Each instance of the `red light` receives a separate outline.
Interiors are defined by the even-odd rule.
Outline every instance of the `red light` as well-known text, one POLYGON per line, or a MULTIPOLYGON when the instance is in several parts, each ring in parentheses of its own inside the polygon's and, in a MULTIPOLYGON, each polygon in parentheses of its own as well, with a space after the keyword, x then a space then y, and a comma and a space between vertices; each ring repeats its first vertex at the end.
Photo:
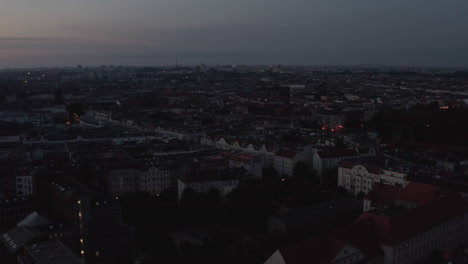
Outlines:
POLYGON ((451 252, 447 252, 449 251, 445 252, 444 253, 444 257, 446 260, 450 260, 452 256, 451 252))

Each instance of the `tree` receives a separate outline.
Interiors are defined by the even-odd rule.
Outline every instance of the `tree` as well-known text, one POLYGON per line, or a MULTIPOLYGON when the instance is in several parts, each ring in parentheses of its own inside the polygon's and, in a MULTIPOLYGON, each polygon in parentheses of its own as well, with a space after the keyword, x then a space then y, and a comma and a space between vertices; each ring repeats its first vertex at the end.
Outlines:
POLYGON ((228 215, 228 219, 234 224, 244 226, 253 230, 260 230, 260 228, 264 228, 264 224, 268 213, 271 208, 271 195, 263 186, 261 181, 252 179, 243 182, 226 197, 226 211, 228 215))
POLYGON ((184 208, 190 207, 194 207, 200 204, 200 197, 193 188, 187 188, 183 191, 180 202, 181 207, 186 207, 184 208))
POLYGON ((334 167, 334 168, 328 170, 325 175, 324 177, 325 183, 328 186, 332 188, 336 188, 338 185, 338 167, 334 167))
POLYGON ((313 182, 315 183, 316 181, 317 180, 312 177, 312 173, 310 172, 308 167, 304 162, 300 161, 295 165, 295 166, 293 169, 293 173, 292 177, 294 182, 302 183, 307 182, 313 182))
POLYGON ((272 167, 268 167, 268 168, 263 169, 262 174, 262 178, 264 183, 267 184, 271 184, 277 182, 279 178, 280 178, 278 174, 272 167))
POLYGON ((177 202, 178 195, 177 192, 177 188, 175 187, 170 187, 172 188, 164 189, 160 194, 160 200, 163 202, 177 202))
POLYGON ((212 187, 204 194, 205 200, 205 204, 207 207, 214 208, 220 207, 221 203, 221 195, 218 189, 212 187))

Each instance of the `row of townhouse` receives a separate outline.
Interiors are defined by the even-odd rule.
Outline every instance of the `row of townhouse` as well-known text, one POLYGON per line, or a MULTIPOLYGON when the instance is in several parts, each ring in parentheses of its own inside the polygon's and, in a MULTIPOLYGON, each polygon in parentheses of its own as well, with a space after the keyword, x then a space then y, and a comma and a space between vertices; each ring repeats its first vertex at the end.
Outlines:
POLYGON ((139 191, 147 192, 152 195, 158 195, 164 190, 176 185, 178 174, 178 170, 169 166, 146 165, 142 166, 134 166, 126 165, 119 168, 115 167, 108 170, 105 174, 107 185, 107 189, 110 194, 114 196, 118 196, 125 193, 131 193, 139 191))
POLYGON ((392 185, 404 186, 406 181, 408 171, 403 168, 386 168, 383 166, 378 166, 368 162, 369 160, 356 159, 354 160, 344 160, 339 163, 338 172, 338 186, 343 188, 353 195, 357 195, 360 193, 367 194, 375 183, 380 183, 392 185))
POLYGON ((178 189, 178 198, 181 199, 186 189, 191 189, 199 193, 207 192, 211 189, 216 189, 219 193, 222 199, 240 185, 241 180, 251 173, 243 167, 238 167, 230 168, 228 161, 223 158, 213 158, 211 159, 196 161, 183 167, 180 174, 177 185, 178 189))
POLYGON ((225 199, 223 198, 237 187, 238 187, 243 176, 245 171, 241 168, 235 169, 220 169, 206 170, 201 174, 194 172, 184 175, 178 179, 178 196, 179 200, 181 199, 185 190, 190 188, 191 189, 198 193, 203 193, 207 192, 211 189, 216 189, 219 194, 221 199, 225 199))
POLYGON ((210 137, 208 136, 200 140, 202 144, 224 150, 239 152, 254 156, 261 156, 263 168, 272 167, 279 175, 286 176, 292 176, 293 174, 295 165, 301 161, 306 163, 310 167, 312 167, 312 148, 309 146, 304 147, 303 151, 300 151, 288 149, 278 149, 274 147, 263 144, 256 144, 248 142, 249 141, 235 139, 229 142, 222 138, 210 137))
POLYGON ((274 168, 277 173, 283 176, 293 176, 294 168, 298 162, 304 162, 319 178, 322 183, 325 181, 324 177, 330 169, 337 167, 342 160, 358 158, 371 157, 376 155, 375 149, 371 148, 357 148, 351 149, 329 148, 320 149, 316 148, 311 145, 306 146, 300 151, 289 149, 279 149, 263 144, 256 144, 243 140, 236 139, 228 140, 211 136, 207 136, 201 139, 201 144, 207 145, 213 147, 223 150, 245 153, 251 155, 260 155, 263 160, 263 168, 270 167, 274 168))
POLYGON ((229 151, 237 151, 253 155, 261 155, 262 159, 263 167, 272 167, 274 163, 274 157, 277 150, 275 147, 263 144, 258 144, 244 140, 238 139, 233 139, 231 140, 220 137, 212 136, 207 136, 200 140, 201 144, 217 148, 222 150, 229 151))
POLYGON ((141 191, 157 196, 166 189, 177 186, 179 199, 181 198, 183 193, 186 189, 190 188, 197 192, 202 193, 207 191, 213 188, 219 191, 221 197, 223 197, 237 187, 244 176, 251 175, 256 176, 243 166, 232 166, 232 160, 224 158, 213 158, 199 161, 195 160, 179 168, 166 166, 146 165, 125 165, 119 166, 115 165, 104 173, 106 179, 108 192, 113 196, 117 197, 125 193, 131 193, 141 191))

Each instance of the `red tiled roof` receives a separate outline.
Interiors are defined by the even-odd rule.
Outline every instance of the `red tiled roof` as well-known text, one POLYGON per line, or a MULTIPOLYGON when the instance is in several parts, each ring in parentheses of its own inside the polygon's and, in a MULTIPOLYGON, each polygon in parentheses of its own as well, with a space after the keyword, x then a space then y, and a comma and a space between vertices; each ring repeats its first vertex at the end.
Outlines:
POLYGON ((352 161, 346 160, 344 160, 340 162, 340 167, 344 168, 351 169, 355 166, 360 165, 366 168, 367 171, 374 174, 378 174, 382 173, 382 169, 378 168, 378 167, 366 164, 357 163, 352 161))
POLYGON ((387 216, 376 214, 371 211, 362 214, 356 221, 356 223, 370 218, 375 226, 380 242, 387 245, 395 245, 400 243, 439 225, 465 213, 468 211, 468 204, 462 196, 458 194, 454 194, 445 196, 426 204, 407 211, 402 212, 391 216, 387 216))
POLYGON ((383 252, 378 243, 378 238, 372 230, 373 227, 370 220, 357 222, 339 229, 320 235, 311 238, 279 249, 282 256, 287 264, 329 263, 335 258, 340 251, 348 245, 359 249, 365 256, 362 262, 370 260, 383 255, 383 252))
POLYGON ((366 195, 366 199, 371 200, 372 203, 382 206, 389 206, 393 205, 396 200, 411 203, 417 205, 422 205, 432 201, 440 197, 441 194, 439 194, 440 189, 441 188, 425 184, 414 182, 409 182, 405 187, 401 187, 385 184, 379 183, 375 183, 371 191, 366 195))
POLYGON ((290 150, 279 150, 275 155, 277 156, 284 157, 292 159, 298 154, 298 152, 290 150))
POLYGON ((340 167, 344 168, 351 169, 358 164, 355 163, 347 160, 344 160, 340 162, 340 167))
POLYGON ((225 155, 227 159, 236 161, 244 163, 250 163, 250 161, 252 158, 252 156, 247 154, 238 154, 226 152, 224 152, 223 155, 225 155))
POLYGON ((413 203, 417 205, 421 205, 429 202, 435 199, 439 196, 438 192, 440 191, 440 188, 435 186, 420 183, 416 182, 409 182, 405 187, 401 189, 400 193, 398 195, 397 199, 403 201, 413 203))
POLYGON ((394 204, 395 197, 397 196, 400 187, 399 187, 392 185, 380 183, 375 183, 373 186, 372 190, 367 194, 365 199, 369 200, 374 204, 376 204, 380 206, 390 206, 394 204))
POLYGON ((335 158, 346 157, 357 156, 358 154, 356 150, 354 149, 326 149, 324 150, 316 153, 320 156, 321 159, 335 158))

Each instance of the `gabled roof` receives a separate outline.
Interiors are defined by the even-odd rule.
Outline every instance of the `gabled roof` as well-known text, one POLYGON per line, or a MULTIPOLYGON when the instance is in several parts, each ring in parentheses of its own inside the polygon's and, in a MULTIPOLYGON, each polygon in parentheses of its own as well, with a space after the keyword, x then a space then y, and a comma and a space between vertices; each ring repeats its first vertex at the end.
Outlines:
POLYGON ((238 153, 234 153, 224 152, 223 155, 229 160, 231 160, 243 163, 249 164, 252 158, 252 156, 248 154, 238 153))
POLYGON ((421 205, 429 202, 437 198, 441 195, 440 191, 442 190, 438 187, 434 186, 416 182, 410 182, 403 188, 402 188, 396 199, 402 201, 412 203, 417 205, 421 205))
POLYGON ((324 149, 324 150, 317 152, 317 153, 321 159, 335 158, 346 157, 358 156, 358 154, 356 150, 354 149, 324 149))
POLYGON ((357 162, 355 162, 351 160, 342 160, 340 163, 340 167, 344 168, 351 169, 355 166, 359 166, 358 165, 365 167, 367 171, 374 174, 378 174, 382 173, 382 169, 378 167, 371 165, 363 163, 357 162))
POLYGON ((16 227, 1 234, 0 236, 0 240, 8 250, 11 253, 17 252, 20 249, 25 245, 35 239, 35 235, 28 227, 24 226, 19 226, 21 227, 16 227))
POLYGON ((297 155, 298 155, 298 152, 291 150, 280 150, 274 155, 287 158, 292 159, 297 155))
POLYGON ((381 183, 375 183, 372 188, 372 190, 368 192, 365 198, 366 200, 370 200, 374 205, 383 206, 390 206, 394 205, 395 199, 397 197, 400 187, 392 185, 381 183))
POLYGON ((36 212, 33 212, 27 216, 22 220, 19 222, 18 222, 16 226, 23 226, 34 227, 38 226, 45 225, 52 223, 50 220, 40 215, 36 212))
POLYGON ((435 186, 414 182, 408 182, 405 187, 391 185, 380 183, 375 183, 372 189, 366 196, 366 200, 371 200, 373 204, 384 206, 389 206, 394 205, 395 201, 399 201, 409 203, 416 205, 422 205, 441 197, 443 195, 440 188, 435 186))
POLYGON ((359 249, 364 256, 363 262, 374 259, 384 254, 378 243, 378 238, 372 230, 372 225, 370 221, 366 220, 367 221, 357 222, 339 229, 298 242, 280 249, 280 253, 287 264, 299 264, 322 263, 329 263, 347 246, 353 247, 359 249))
POLYGON ((361 215, 355 222, 372 220, 379 238, 380 243, 393 246, 402 242, 410 238, 427 231, 449 220, 459 216, 468 211, 468 204, 464 198, 458 194, 454 194, 445 196, 413 209, 392 215, 383 214, 377 210, 372 210, 361 215))

